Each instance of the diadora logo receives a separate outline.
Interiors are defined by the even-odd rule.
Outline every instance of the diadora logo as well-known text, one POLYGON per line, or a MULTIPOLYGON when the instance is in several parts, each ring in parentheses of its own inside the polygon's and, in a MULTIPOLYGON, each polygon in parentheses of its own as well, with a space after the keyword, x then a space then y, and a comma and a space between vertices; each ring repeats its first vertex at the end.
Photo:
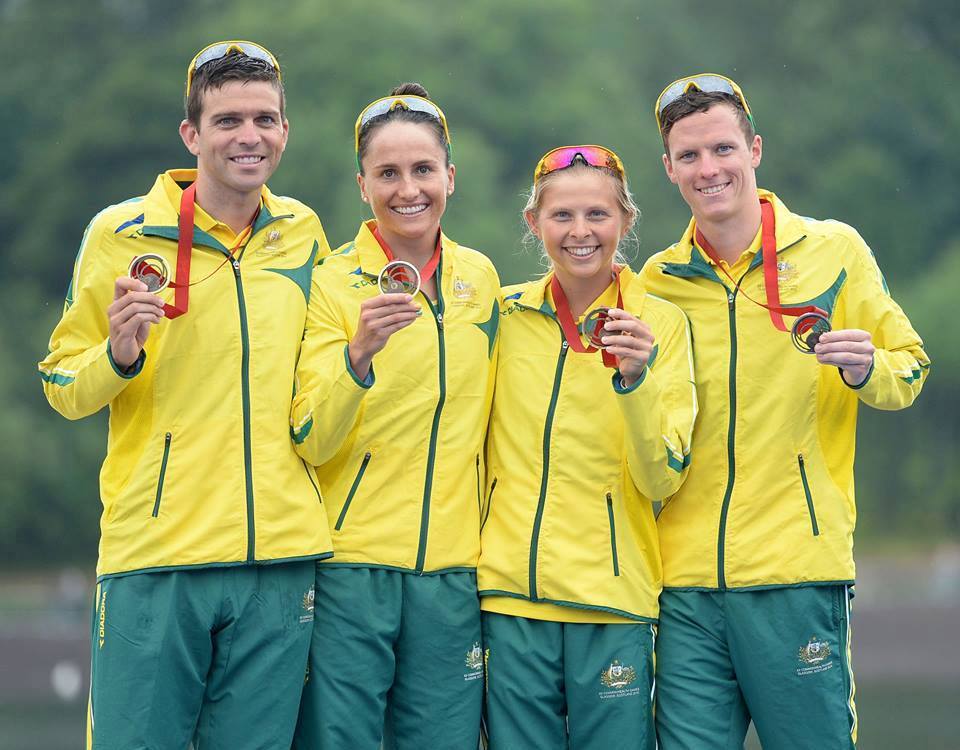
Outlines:
POLYGON ((101 599, 98 616, 98 644, 99 650, 103 648, 105 641, 105 605, 106 595, 104 590, 101 595, 101 599))
POLYGON ((483 650, 478 642, 474 642, 471 648, 466 652, 465 665, 469 671, 464 676, 464 681, 471 681, 481 678, 483 675, 485 663, 483 650))
POLYGON ((600 682, 607 690, 600 691, 598 696, 602 699, 620 698, 639 694, 639 687, 630 687, 637 679, 637 674, 635 668, 629 665, 624 665, 618 660, 614 660, 600 673, 600 682))
POLYGON ((802 676, 825 671, 833 667, 833 662, 830 658, 832 651, 827 641, 819 640, 816 636, 812 636, 806 645, 802 646, 798 649, 798 659, 804 666, 798 667, 796 671, 798 676, 802 676))
POLYGON ((304 614, 301 614, 299 619, 300 623, 312 622, 314 618, 315 606, 315 589, 312 585, 309 590, 304 595, 302 599, 302 609, 304 614))

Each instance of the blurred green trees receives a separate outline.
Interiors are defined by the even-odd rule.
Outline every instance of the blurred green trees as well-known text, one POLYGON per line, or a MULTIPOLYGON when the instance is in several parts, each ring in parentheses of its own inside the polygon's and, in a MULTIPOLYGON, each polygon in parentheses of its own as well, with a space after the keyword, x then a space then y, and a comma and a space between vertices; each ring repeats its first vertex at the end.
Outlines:
POLYGON ((0 315, 0 404, 0 560, 23 565, 93 557, 98 531, 97 471, 106 444, 104 415, 70 425, 46 405, 35 370, 59 311, 86 221, 104 206, 147 191, 157 171, 191 163, 177 136, 186 63, 197 49, 218 38, 256 38, 277 53, 284 68, 292 137, 271 188, 303 199, 318 211, 334 246, 351 238, 365 211, 354 182, 353 125, 358 110, 402 80, 422 81, 450 118, 458 187, 444 223, 448 234, 491 255, 506 283, 521 280, 537 270, 536 257, 520 249, 520 210, 535 162, 547 148, 573 142, 605 143, 622 154, 642 212, 638 263, 677 238, 689 217, 684 203, 663 175, 652 107, 661 86, 679 75, 713 69, 738 79, 749 97, 766 148, 758 179, 800 213, 852 223, 870 243, 894 293, 925 338, 934 364, 929 384, 913 409, 892 415, 862 411, 857 477, 862 539, 929 538, 960 533, 960 471, 953 460, 960 450, 960 342, 953 329, 960 272, 960 138, 960 58, 960 16, 949 2, 757 2, 734 3, 538 0, 468 3, 299 0, 278 3, 151 0, 0 0, 0 40, 6 76, 0 77, 0 231, 0 315))

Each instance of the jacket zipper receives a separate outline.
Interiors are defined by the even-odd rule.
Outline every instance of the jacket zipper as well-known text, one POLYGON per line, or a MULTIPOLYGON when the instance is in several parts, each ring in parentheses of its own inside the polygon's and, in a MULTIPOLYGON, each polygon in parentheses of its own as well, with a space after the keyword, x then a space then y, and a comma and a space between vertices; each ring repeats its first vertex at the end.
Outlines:
POLYGON ((550 441, 553 419, 558 398, 563 369, 568 350, 568 343, 564 337, 561 347, 556 368, 553 388, 545 422, 543 442, 543 463, 541 484, 538 502, 531 538, 529 568, 528 574, 529 592, 531 601, 539 601, 537 594, 537 554, 539 534, 543 516, 549 475, 550 441))
POLYGON ((172 437, 171 433, 167 431, 164 441, 164 447, 155 500, 152 513, 153 518, 158 517, 168 459, 172 437))
POLYGON ((371 457, 371 452, 367 451, 365 454, 350 490, 336 522, 335 527, 338 532, 341 528, 348 510, 361 481, 371 457))
POLYGON ((239 259, 233 258, 231 264, 234 271, 239 310, 242 351, 241 370, 241 385, 244 445, 245 481, 248 544, 247 549, 247 562, 255 561, 255 523, 252 466, 252 456, 250 418, 250 410, 249 361, 250 357, 249 344, 249 335, 239 259))
POLYGON ((440 419, 445 400, 446 389, 445 380, 445 347, 443 317, 445 312, 441 289, 441 272, 438 266, 436 281, 438 303, 436 308, 426 295, 423 295, 436 319, 439 355, 439 396, 431 429, 428 458, 422 503, 420 533, 416 566, 416 571, 422 573, 424 568, 428 536, 430 508, 434 468, 440 419))
POLYGON ((735 434, 736 412, 736 384, 737 338, 735 300, 736 292, 739 288, 739 282, 736 290, 727 292, 729 326, 730 334, 730 359, 728 379, 729 411, 728 437, 727 444, 728 472, 727 484, 722 502, 718 536, 718 585, 719 589, 725 589, 724 556, 725 535, 729 506, 735 482, 735 434))
POLYGON ((616 541, 615 518, 611 492, 606 492, 606 499, 610 531, 610 538, 613 567, 613 575, 619 577, 619 568, 616 541))
POLYGON ((486 506, 483 513, 480 526, 481 532, 483 529, 489 516, 492 504, 492 500, 497 484, 497 478, 495 477, 492 482, 488 496, 486 506))
POLYGON ((820 533, 817 520, 813 499, 811 494, 805 469, 805 463, 803 454, 798 454, 798 461, 800 474, 807 505, 812 527, 813 536, 819 536, 820 533))

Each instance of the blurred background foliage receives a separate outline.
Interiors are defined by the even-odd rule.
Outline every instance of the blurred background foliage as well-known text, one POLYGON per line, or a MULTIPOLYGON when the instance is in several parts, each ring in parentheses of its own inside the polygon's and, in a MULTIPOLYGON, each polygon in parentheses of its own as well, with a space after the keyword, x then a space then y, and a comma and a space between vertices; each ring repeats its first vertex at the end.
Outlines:
POLYGON ((705 3, 685 0, 662 3, 633 0, 489 0, 473 3, 294 0, 287 2, 184 0, 0 0, 0 45, 6 74, 0 78, 0 233, 5 239, 0 248, 0 404, 0 559, 6 568, 93 560, 98 532, 97 472, 106 446, 104 414, 69 425, 46 405, 35 369, 57 320, 83 228, 103 206, 144 193, 163 169, 191 165, 178 136, 186 62, 209 41, 228 38, 256 39, 277 53, 284 70, 291 127, 289 147, 270 187, 302 199, 318 211, 333 246, 351 239, 366 213, 356 190, 352 127, 358 110, 403 80, 420 80, 449 116, 457 168, 457 190, 443 223, 447 234, 490 255, 505 283, 523 280, 539 269, 535 255, 522 249, 519 211, 537 158, 553 146, 579 142, 608 144, 622 155, 643 213, 636 264, 678 238, 690 213, 663 173, 652 105, 663 84, 682 74, 717 70, 738 79, 750 101, 766 148, 758 182, 776 191, 798 214, 843 220, 857 227, 873 248, 892 291, 923 336, 934 363, 929 383, 913 409, 893 414, 862 410, 857 472, 861 544, 928 544, 960 533, 960 469, 957 464, 960 385, 960 339, 952 332, 960 274, 960 96, 960 17, 953 2, 930 0, 705 3))

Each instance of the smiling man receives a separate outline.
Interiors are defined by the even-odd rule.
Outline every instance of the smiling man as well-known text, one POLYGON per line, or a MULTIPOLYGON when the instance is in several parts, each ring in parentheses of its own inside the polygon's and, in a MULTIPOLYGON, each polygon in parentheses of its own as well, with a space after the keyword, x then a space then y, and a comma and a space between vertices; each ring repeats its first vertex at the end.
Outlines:
POLYGON ((657 733, 663 750, 740 748, 752 718, 764 748, 850 748, 856 743, 857 723, 850 655, 850 604, 854 574, 852 547, 856 513, 853 480, 854 443, 858 402, 886 411, 908 407, 919 393, 930 363, 920 339, 890 294, 871 251, 855 230, 839 222, 808 219, 794 214, 772 193, 757 187, 755 174, 762 157, 762 143, 743 92, 733 81, 713 73, 679 79, 665 88, 654 109, 665 150, 662 164, 694 216, 679 242, 648 260, 642 274, 650 292, 679 304, 691 320, 700 410, 693 438, 694 459, 685 485, 665 502, 658 521, 664 576, 657 655, 657 733))
POLYGON ((65 416, 74 420, 110 407, 109 439, 99 484, 103 509, 93 634, 87 748, 183 747, 289 748, 297 716, 314 616, 314 560, 332 555, 326 518, 312 474, 296 455, 289 433, 289 413, 314 264, 330 251, 316 214, 298 201, 273 195, 264 185, 280 161, 288 136, 280 68, 274 56, 260 45, 240 41, 211 44, 192 60, 187 72, 186 115, 179 132, 198 168, 161 173, 148 194, 107 208, 91 221, 81 244, 62 317, 39 369, 48 401, 65 416))

